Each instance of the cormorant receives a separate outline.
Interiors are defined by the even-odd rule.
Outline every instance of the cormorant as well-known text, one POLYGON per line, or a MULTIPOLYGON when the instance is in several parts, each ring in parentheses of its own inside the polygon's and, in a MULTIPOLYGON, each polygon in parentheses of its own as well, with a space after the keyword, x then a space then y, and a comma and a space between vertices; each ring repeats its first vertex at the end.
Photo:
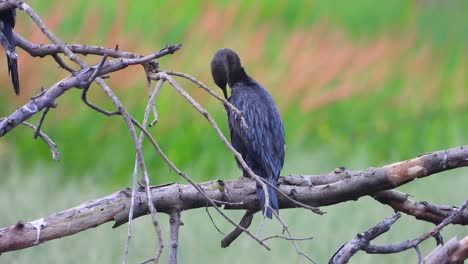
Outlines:
POLYGON ((15 43, 13 33, 13 29, 15 25, 16 12, 15 8, 1 11, 0 12, 1 31, 5 38, 6 38, 7 44, 5 49, 7 58, 9 74, 11 75, 12 82, 14 90, 16 95, 19 95, 20 90, 19 83, 18 71, 17 60, 17 55, 15 51, 15 43))
MULTIPOLYGON (((239 115, 232 111, 227 111, 231 142, 234 148, 240 153, 247 164, 257 175, 265 179, 274 186, 278 186, 277 182, 284 162, 285 150, 285 136, 283 124, 278 110, 270 94, 259 84, 254 79, 247 75, 241 64, 239 56, 234 51, 225 48, 217 51, 211 62, 211 70, 214 82, 222 89, 226 99, 243 113, 247 127, 241 124, 241 120, 239 115), (226 83, 231 89, 231 97, 227 97, 226 83)), ((270 208, 265 208, 265 196, 262 187, 257 182, 256 189, 257 200, 259 199, 263 215, 271 219, 272 213, 270 208)), ((278 212, 279 206, 276 192, 272 187, 267 185, 270 207, 274 210, 278 212)), ((245 170, 243 173, 245 177, 249 176, 245 170)))

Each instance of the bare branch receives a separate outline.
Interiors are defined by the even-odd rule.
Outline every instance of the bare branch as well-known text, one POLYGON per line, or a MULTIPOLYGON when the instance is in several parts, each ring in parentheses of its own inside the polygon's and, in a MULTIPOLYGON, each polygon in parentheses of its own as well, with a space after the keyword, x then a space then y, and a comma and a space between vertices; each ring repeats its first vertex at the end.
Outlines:
MULTIPOLYGON (((222 239, 221 243, 221 247, 224 248, 228 247, 234 240, 242 234, 243 230, 239 228, 236 227, 236 228, 222 239)), ((241 219, 238 226, 242 226, 245 230, 246 229, 250 226, 253 219, 253 217, 256 212, 256 211, 247 210, 244 215, 241 219)), ((265 239, 262 241, 266 241, 265 239)))
MULTIPOLYGON (((409 199, 407 194, 394 190, 385 190, 372 195, 373 198, 382 203, 391 206, 395 211, 399 211, 409 215, 413 216, 417 219, 427 221, 436 224, 438 224, 458 210, 458 207, 454 206, 440 205, 435 205, 428 202, 416 202, 409 199)), ((455 219, 453 223, 455 224, 468 225, 468 211, 463 212, 463 217, 455 219)))
POLYGON ((450 224, 462 214, 468 205, 468 200, 466 200, 461 207, 451 215, 445 219, 439 224, 430 230, 419 237, 415 239, 408 241, 403 242, 399 244, 393 245, 379 246, 369 245, 364 249, 367 253, 376 254, 374 253, 380 254, 397 253, 408 249, 413 248, 418 245, 423 241, 431 237, 435 234, 441 231, 441 229, 450 224))
MULTIPOLYGON (((0 122, 0 137, 3 136, 19 124, 39 112, 46 107, 53 105, 55 100, 71 88, 76 87, 82 87, 82 84, 88 80, 94 72, 93 67, 86 67, 63 79, 44 91, 11 114, 5 119, 0 122)), ((103 67, 100 74, 102 75, 122 69, 130 65, 141 64, 168 54, 170 54, 182 47, 179 45, 173 45, 175 46, 170 46, 160 51, 147 56, 135 59, 114 59, 106 62, 103 67)))
MULTIPOLYGON (((235 181, 225 181, 215 180, 199 184, 193 183, 189 185, 173 184, 151 187, 151 196, 155 203, 156 210, 160 212, 169 213, 175 209, 186 210, 210 206, 217 208, 213 200, 229 202, 223 208, 228 209, 238 209, 256 211, 260 209, 255 193, 255 183, 250 179, 244 177, 235 181), (225 195, 228 190, 230 195, 225 195)), ((79 206, 43 218, 44 224, 39 243, 73 234, 109 221, 115 221, 114 228, 128 222, 131 194, 129 190, 124 190, 103 198, 85 203, 79 206)), ((280 185, 281 191, 292 195, 301 202, 318 206, 332 204, 355 199, 365 195, 374 193, 382 188, 382 181, 376 175, 373 180, 374 184, 366 185, 372 174, 365 169, 360 176, 343 179, 333 184, 342 185, 340 189, 321 186, 314 186, 280 185), (368 190, 363 191, 356 187, 359 183, 367 186, 368 190), (363 180, 364 175, 367 179, 363 180), (353 190, 356 192, 353 196, 353 190)), ((388 169, 397 170, 397 165, 407 169, 408 163, 412 164, 423 159, 427 165, 433 165, 427 169, 423 168, 426 177, 431 173, 452 169, 456 166, 466 166, 466 161, 468 157, 468 148, 460 147, 424 155, 411 160, 399 162, 394 165, 388 165, 381 168, 374 168, 370 171, 378 171, 388 169), (447 163, 436 162, 439 158, 440 153, 445 153, 447 157, 447 163)), ((0 253, 13 250, 34 246, 36 239, 37 231, 30 223, 26 223, 23 227, 19 228, 15 225, 0 229, 0 253)), ((148 204, 143 202, 134 204, 134 218, 145 215, 149 212, 148 204)), ((279 208, 296 208, 295 204, 279 195, 279 208)), ((398 170, 401 178, 414 177, 413 169, 398 170)), ((456 211, 460 214, 450 221, 464 224, 466 220, 460 220, 456 218, 464 218, 466 212, 460 208, 456 211)), ((135 201, 147 201, 146 192, 136 190, 135 201)), ((299 181, 304 176, 288 176, 289 180, 296 177, 295 181, 299 181)), ((176 173, 187 176, 175 167, 171 167, 176 173)), ((383 184, 387 189, 395 186, 388 184, 383 184)), ((398 184, 405 184, 401 180, 398 184)))
MULTIPOLYGON (((69 44, 65 46, 74 53, 84 55, 94 55, 103 56, 104 54, 108 54, 108 56, 115 58, 135 58, 142 57, 142 55, 137 54, 125 51, 118 50, 110 48, 106 48, 98 46, 75 44, 69 44)), ((54 44, 42 45, 38 45, 30 42, 18 34, 14 32, 15 44, 19 47, 27 52, 34 57, 38 57, 51 56, 63 53, 63 51, 54 44)))
POLYGON ((387 218, 367 231, 363 233, 358 234, 354 239, 349 241, 342 246, 333 256, 330 260, 328 264, 336 264, 347 263, 352 256, 360 250, 370 243, 369 242, 377 237, 382 234, 388 231, 393 224, 401 217, 401 213, 397 213, 392 216, 387 218))
POLYGON ((179 228, 182 224, 181 219, 181 215, 179 210, 176 210, 170 214, 170 220, 169 218, 170 228, 170 238, 169 259, 169 264, 177 264, 177 254, 178 246, 179 232, 179 228))
MULTIPOLYGON (((370 244, 371 241, 383 233, 388 231, 393 223, 402 215, 398 213, 391 217, 386 219, 366 232, 357 235, 353 240, 349 241, 338 250, 332 258, 329 263, 347 263, 354 254, 360 250, 362 250, 370 254, 385 254, 402 252, 409 249, 414 248, 418 254, 418 259, 421 260, 421 255, 418 248, 418 245, 435 234, 440 232, 444 227, 452 223, 456 219, 461 216, 468 205, 468 199, 454 213, 445 219, 439 224, 419 237, 418 238, 393 245, 378 246, 370 244)), ((436 263, 442 263, 441 261, 436 263)))

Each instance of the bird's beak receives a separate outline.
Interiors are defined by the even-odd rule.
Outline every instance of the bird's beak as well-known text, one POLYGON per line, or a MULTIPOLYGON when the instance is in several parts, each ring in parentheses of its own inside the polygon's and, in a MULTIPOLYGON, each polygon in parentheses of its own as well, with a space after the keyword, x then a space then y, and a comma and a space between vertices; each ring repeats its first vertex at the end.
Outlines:
POLYGON ((223 93, 226 100, 228 100, 228 96, 226 87, 225 87, 221 90, 223 90, 223 93))

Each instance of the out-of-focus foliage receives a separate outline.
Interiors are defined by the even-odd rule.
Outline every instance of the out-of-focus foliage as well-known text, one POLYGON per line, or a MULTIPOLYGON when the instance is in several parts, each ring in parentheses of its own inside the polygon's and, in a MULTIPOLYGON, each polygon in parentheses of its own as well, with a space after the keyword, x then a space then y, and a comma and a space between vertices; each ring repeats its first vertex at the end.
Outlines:
MULTIPOLYGON (((285 121, 289 157, 314 150, 326 150, 328 159, 335 160, 337 166, 344 165, 357 153, 365 153, 372 165, 409 157, 428 151, 466 143, 463 138, 468 128, 467 106, 468 36, 466 21, 468 5, 466 1, 384 1, 377 3, 371 0, 349 1, 280 1, 276 2, 258 1, 254 4, 247 1, 186 1, 175 4, 171 1, 35 1, 31 2, 50 28, 67 43, 83 43, 114 47, 117 43, 121 49, 148 54, 170 43, 184 43, 184 49, 160 60, 161 68, 187 72, 214 88, 209 71, 210 58, 220 47, 230 47, 240 54, 247 71, 273 93, 285 121), (62 10, 74 10, 71 14, 62 10)), ((32 131, 24 127, 17 128, 0 141, 1 157, 6 161, 13 159, 28 168, 40 163, 63 169, 63 179, 92 174, 97 182, 116 185, 128 184, 133 167, 133 146, 125 125, 119 117, 107 118, 85 107, 79 100, 79 91, 73 90, 60 98, 58 108, 50 111, 43 128, 59 145, 62 155, 60 163, 53 162, 46 146, 41 142, 32 140, 32 131)), ((157 126, 151 129, 159 142, 176 164, 187 170, 196 169, 199 182, 215 176, 226 177, 221 171, 232 171, 235 165, 232 157, 203 118, 166 85, 157 100, 160 120, 157 126)), ((19 51, 20 76, 22 95, 16 98, 12 93, 5 63, 0 63, 0 110, 5 116, 40 91, 40 87, 47 87, 65 76, 65 72, 57 69, 51 59, 30 58, 25 52, 19 51)), ((143 72, 140 67, 132 67, 111 76, 109 82, 134 115, 141 117, 147 98, 143 72)), ((227 132, 223 108, 218 102, 190 83, 183 81, 183 86, 211 112, 223 130, 227 132)), ((177 180, 149 147, 146 158, 155 182, 162 183, 177 180)), ((46 43, 46 39, 24 13, 19 12, 16 31, 35 43, 46 43)), ((90 100, 108 109, 113 107, 95 84, 90 91, 90 100)), ((285 172, 299 172, 301 167, 286 159, 285 172)), ((89 61, 97 63, 100 59, 88 57, 89 61)))

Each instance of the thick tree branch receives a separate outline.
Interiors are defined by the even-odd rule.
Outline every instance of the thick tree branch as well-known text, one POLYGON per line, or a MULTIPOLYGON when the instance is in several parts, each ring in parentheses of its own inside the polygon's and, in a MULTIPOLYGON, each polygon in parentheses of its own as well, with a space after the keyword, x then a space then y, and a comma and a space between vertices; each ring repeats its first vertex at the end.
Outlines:
MULTIPOLYGON (((288 184, 285 178, 281 181, 280 190, 301 202, 309 205, 318 206, 328 205, 351 200, 355 200, 362 196, 375 193, 386 188, 390 189, 403 184, 409 180, 389 181, 388 175, 402 179, 412 179, 418 176, 427 176, 434 173, 467 165, 468 153, 468 147, 460 147, 428 154, 410 160, 404 161, 378 168, 369 169, 358 172, 351 177, 346 177, 334 183, 314 186, 304 186, 288 184), (423 172, 419 174, 414 171, 423 172)), ((91 201, 70 209, 42 218, 43 226, 38 243, 74 234, 109 221, 115 221, 114 228, 128 222, 128 214, 131 202, 131 191, 127 189, 97 200, 91 201)), ((199 184, 206 196, 213 200, 224 202, 224 209, 239 209, 256 211, 260 208, 255 195, 255 183, 250 179, 243 178, 233 181, 225 181, 215 180, 199 184)), ((171 213, 174 209, 185 210, 211 206, 205 197, 192 185, 168 184, 169 185, 151 187, 151 195, 158 212, 171 213)), ((0 228, 0 253, 13 250, 34 246, 37 239, 37 229, 29 223, 0 228)), ((148 214, 148 205, 146 201, 146 193, 140 190, 135 193, 134 218, 148 214)), ((297 208, 296 204, 279 195, 280 209, 297 208)), ((306 178, 313 178, 313 176, 286 176, 289 182, 299 182, 306 178)), ((461 224, 466 224, 466 210, 461 212, 455 222, 461 224)))

